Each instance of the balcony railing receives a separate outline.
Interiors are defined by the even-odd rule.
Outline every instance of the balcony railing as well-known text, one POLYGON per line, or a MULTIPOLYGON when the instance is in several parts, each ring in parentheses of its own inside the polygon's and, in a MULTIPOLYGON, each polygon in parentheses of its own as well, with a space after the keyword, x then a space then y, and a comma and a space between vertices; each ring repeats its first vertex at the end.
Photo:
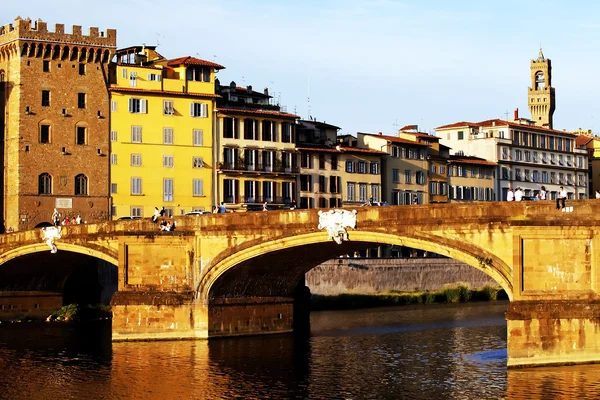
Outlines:
POLYGON ((288 167, 280 165, 267 165, 255 163, 256 164, 249 164, 237 162, 231 163, 225 163, 223 162, 218 164, 219 170, 226 171, 250 171, 254 172, 275 173, 299 173, 299 167, 288 167))
POLYGON ((262 205, 266 202, 269 204, 292 204, 292 197, 272 196, 224 196, 222 201, 228 204, 239 204, 243 203, 248 204, 258 204, 262 205))

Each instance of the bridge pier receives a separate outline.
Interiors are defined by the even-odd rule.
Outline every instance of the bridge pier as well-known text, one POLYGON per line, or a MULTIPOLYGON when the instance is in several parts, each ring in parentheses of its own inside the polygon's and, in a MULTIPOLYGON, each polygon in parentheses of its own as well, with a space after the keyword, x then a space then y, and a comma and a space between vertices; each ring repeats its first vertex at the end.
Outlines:
POLYGON ((598 331, 600 327, 600 302, 587 300, 541 301, 514 301, 509 304, 506 314, 508 334, 507 342, 508 362, 508 367, 520 367, 557 364, 558 365, 596 362, 600 361, 600 335, 598 331))

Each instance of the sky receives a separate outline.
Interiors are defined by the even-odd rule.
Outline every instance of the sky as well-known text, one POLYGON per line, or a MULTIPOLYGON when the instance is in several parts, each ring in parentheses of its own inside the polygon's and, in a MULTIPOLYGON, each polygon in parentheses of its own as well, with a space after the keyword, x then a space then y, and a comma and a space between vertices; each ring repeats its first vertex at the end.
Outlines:
POLYGON ((216 75, 222 84, 235 83, 261 91, 267 86, 274 100, 303 119, 313 118, 341 127, 340 133, 370 132, 392 135, 403 125, 418 125, 420 131, 431 132, 438 126, 460 121, 478 121, 494 118, 512 118, 514 108, 518 108, 520 117, 531 117, 527 107, 527 89, 530 85, 530 60, 536 58, 541 46, 546 57, 552 60, 552 84, 556 92, 555 129, 590 129, 600 133, 600 115, 596 115, 600 90, 600 21, 600 2, 548 0, 537 2, 514 0, 403 0, 221 0, 181 0, 170 3, 163 0, 44 0, 5 1, 0 8, 3 24, 10 23, 16 17, 42 19, 52 31, 55 23, 63 23, 68 34, 72 25, 81 25, 85 34, 89 26, 117 29, 117 46, 158 45, 157 51, 167 58, 192 56, 216 62, 226 67, 216 75))

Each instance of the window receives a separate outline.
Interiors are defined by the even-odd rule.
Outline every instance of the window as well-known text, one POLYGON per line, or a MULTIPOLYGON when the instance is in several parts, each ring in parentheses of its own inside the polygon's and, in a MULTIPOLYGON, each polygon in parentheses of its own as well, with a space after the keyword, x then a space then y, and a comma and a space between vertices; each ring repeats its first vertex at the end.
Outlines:
POLYGON ((304 175, 300 175, 300 190, 303 191, 312 191, 312 176, 310 175, 306 175, 302 174, 304 175))
POLYGON ((366 163, 363 161, 359 161, 358 164, 358 172, 362 174, 366 173, 366 163))
POLYGON ((366 202, 367 200, 367 184, 363 183, 360 183, 359 186, 359 191, 358 200, 361 202, 366 202))
POLYGON ((524 153, 525 157, 525 161, 530 162, 531 162, 531 152, 529 151, 525 151, 524 153))
POLYGON ((148 76, 148 81, 160 81, 161 79, 161 74, 157 73, 149 73, 148 76))
POLYGON ((210 68, 203 66, 191 65, 187 67, 186 74, 186 79, 192 81, 197 81, 210 82, 210 68))
POLYGON ((111 112, 116 112, 117 110, 117 101, 113 100, 112 102, 111 100, 111 112))
POLYGON ((78 71, 80 76, 81 75, 85 75, 86 71, 86 65, 84 63, 80 63, 79 66, 78 71))
POLYGON ((192 102, 190 105, 190 114, 192 117, 196 117, 207 118, 208 116, 208 105, 205 103, 198 103, 192 102))
POLYGON ((87 128, 82 126, 78 126, 76 129, 76 144, 79 145, 85 145, 87 141, 86 139, 87 133, 87 128))
POLYGON ((355 185, 356 184, 348 182, 350 183, 347 183, 346 194, 346 200, 349 201, 354 201, 355 199, 355 185))
POLYGON ((116 194, 117 192, 117 183, 111 183, 111 194, 116 194))
POLYGON ((436 195, 437 193, 437 182, 431 181, 429 191, 430 191, 430 195, 436 195))
POLYGON ((140 154, 131 154, 131 166, 141 166, 142 164, 142 155, 140 154))
POLYGON ((533 182, 539 182, 539 171, 535 170, 533 172, 533 182))
POLYGON ((132 177, 131 180, 131 194, 134 195, 141 195, 142 193, 142 179, 138 177, 132 177))
POLYGON ((84 93, 78 93, 78 98, 77 96, 78 102, 78 108, 81 109, 87 108, 86 107, 86 94, 84 93))
POLYGON ((75 178, 75 189, 74 194, 77 195, 87 195, 88 193, 88 181, 87 177, 83 174, 78 174, 75 178))
POLYGON ((171 100, 165 100, 164 99, 163 104, 164 115, 174 115, 174 102, 171 100))
POLYGON ((48 60, 44 60, 43 63, 43 72, 50 72, 50 61, 48 60))
POLYGON ((397 169, 392 169, 392 177, 393 183, 399 183, 400 181, 399 174, 399 170, 397 169))
POLYGON ((331 170, 337 170, 338 168, 338 160, 337 155, 331 155, 331 170))
POLYGON ((130 113, 147 113, 147 100, 145 99, 133 98, 129 98, 128 103, 128 109, 130 113))
POLYGON ((110 138, 111 142, 117 142, 117 131, 113 130, 112 132, 111 130, 110 138))
POLYGON ((173 144, 174 142, 174 132, 173 128, 163 128, 163 144, 173 144))
POLYGON ((392 146, 391 149, 391 156, 395 158, 399 158, 400 156, 400 152, 398 147, 396 146, 392 146))
POLYGON ((117 163, 117 154, 113 153, 112 153, 110 157, 111 161, 111 165, 116 165, 117 163))
POLYGON ((174 164, 174 160, 173 156, 169 155, 163 155, 163 167, 170 168, 172 168, 174 164))
POLYGON ((319 169, 325 169, 326 162, 325 161, 325 154, 320 154, 318 155, 319 161, 319 169))
POLYGON ((130 209, 130 215, 134 217, 143 217, 143 207, 137 206, 132 206, 130 209))
POLYGON ((420 171, 417 171, 415 175, 416 179, 416 183, 421 185, 425 184, 425 176, 424 172, 420 171))
POLYGON ((38 180, 38 194, 51 194, 52 192, 52 178, 49 173, 43 173, 39 175, 38 180))
POLYGON ((193 196, 203 196, 203 180, 201 179, 193 179, 193 196))
POLYGON ((137 73, 135 72, 130 72, 129 81, 130 79, 130 87, 136 87, 137 85, 137 73))
POLYGON ((509 159, 509 148, 505 147, 502 147, 502 159, 505 160, 509 159))
POLYGON ((321 175, 319 177, 319 192, 322 193, 327 193, 327 179, 325 176, 321 175))
POLYGON ((522 151, 520 150, 516 150, 515 153, 515 160, 518 161, 522 161, 522 151))
POLYGON ((41 105, 44 106, 50 106, 50 91, 48 90, 42 90, 42 96, 41 105))
POLYGON ((199 129, 194 129, 193 132, 193 145, 196 146, 203 146, 203 130, 199 129))
POLYGON ((370 165, 370 173, 375 175, 379 174, 379 164, 376 162, 371 162, 370 165))
POLYGON ((463 131, 459 131, 457 132, 458 140, 463 140, 464 138, 464 133, 463 131))
POLYGON ((40 137, 39 139, 40 143, 50 143, 50 125, 40 125, 40 137))
POLYGON ((521 181, 522 180, 521 169, 517 168, 515 170, 515 179, 519 181, 521 181))
POLYGON ((131 129, 131 142, 134 143, 142 143, 142 127, 140 126, 132 126, 131 129))
POLYGON ((380 201, 380 197, 379 194, 380 190, 380 186, 376 184, 372 184, 370 188, 371 190, 371 195, 374 201, 380 201))
POLYGON ((163 181, 163 201, 168 202, 174 201, 173 200, 174 196, 173 195, 173 179, 171 178, 165 178, 163 181))
POLYGON ((333 194, 339 193, 341 182, 341 177, 335 176, 331 176, 329 180, 329 189, 330 193, 335 193, 333 194))
POLYGON ((405 182, 406 184, 410 184, 411 182, 411 171, 409 170, 405 170, 405 182))
POLYGON ((126 68, 122 68, 122 77, 123 79, 127 79, 127 70, 126 68))
POLYGON ((431 174, 435 174, 436 172, 436 166, 433 164, 431 164, 430 167, 430 172, 431 174))
POLYGON ((281 136, 282 134, 281 141, 284 143, 291 143, 293 140, 293 134, 292 129, 293 129, 292 125, 288 122, 283 122, 281 125, 281 136))
POLYGON ((548 172, 546 171, 542 171, 542 183, 549 183, 548 176, 548 172))
POLYGON ((346 172, 350 173, 354 172, 353 169, 353 162, 351 161, 346 161, 346 172))
POLYGON ((446 166, 442 165, 440 165, 439 168, 439 174, 441 175, 445 175, 446 171, 446 166))
POLYGON ((202 168, 204 165, 203 158, 201 157, 193 157, 193 168, 202 168))

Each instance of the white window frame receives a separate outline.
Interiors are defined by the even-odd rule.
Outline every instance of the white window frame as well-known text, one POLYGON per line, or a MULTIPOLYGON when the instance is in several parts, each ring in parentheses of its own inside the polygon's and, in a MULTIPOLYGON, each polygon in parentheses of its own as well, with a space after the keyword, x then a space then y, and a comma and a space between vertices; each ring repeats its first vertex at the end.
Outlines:
POLYGON ((192 161, 193 161, 193 168, 203 168, 204 164, 203 158, 195 156, 192 161))
POLYGON ((111 133, 110 138, 111 142, 117 142, 118 135, 116 130, 112 130, 111 133))
POLYGON ((131 180, 131 195, 142 195, 142 178, 140 177, 132 177, 131 180))
POLYGON ((122 68, 122 77, 123 79, 127 79, 128 75, 127 74, 127 70, 126 68, 122 68))
POLYGON ((161 74, 155 73, 148 73, 148 81, 161 81, 161 74))
POLYGON ((128 99, 128 109, 130 113, 137 113, 146 114, 147 112, 147 101, 146 99, 134 98, 133 97, 128 99))
POLYGON ((111 165, 116 165, 117 163, 117 154, 115 153, 111 153, 110 157, 111 165))
POLYGON ((163 155, 163 167, 168 168, 173 168, 174 164, 174 157, 171 155, 163 155))
POLYGON ((203 146, 203 130, 201 129, 193 129, 193 146, 203 146))
POLYGON ((117 102, 116 100, 112 100, 111 103, 111 112, 116 112, 117 110, 117 102))
POLYGON ((164 178, 163 181, 163 201, 168 202, 173 202, 174 200, 174 182, 173 178, 164 178))
POLYGON ((208 104, 206 103, 191 102, 190 105, 190 116, 195 117, 203 118, 207 118, 208 116, 208 104))
POLYGON ((203 180, 201 179, 193 179, 193 196, 195 197, 199 197, 204 196, 203 189, 203 180))
POLYGON ((142 127, 140 126, 132 126, 131 129, 131 142, 134 143, 142 143, 142 127))
POLYGON ((129 75, 129 83, 130 87, 136 87, 137 85, 137 72, 133 71, 131 71, 129 75))
POLYGON ((143 207, 139 206, 131 206, 130 209, 130 215, 136 217, 143 217, 143 207))
POLYGON ((172 100, 163 100, 163 114, 166 115, 174 115, 174 101, 172 100))
POLYGON ((169 127, 164 127, 163 130, 163 144, 170 144, 170 145, 174 144, 174 129, 169 127))
POLYGON ((131 164, 129 165, 137 167, 142 166, 142 155, 140 154, 134 153, 132 154, 131 155, 131 164))

